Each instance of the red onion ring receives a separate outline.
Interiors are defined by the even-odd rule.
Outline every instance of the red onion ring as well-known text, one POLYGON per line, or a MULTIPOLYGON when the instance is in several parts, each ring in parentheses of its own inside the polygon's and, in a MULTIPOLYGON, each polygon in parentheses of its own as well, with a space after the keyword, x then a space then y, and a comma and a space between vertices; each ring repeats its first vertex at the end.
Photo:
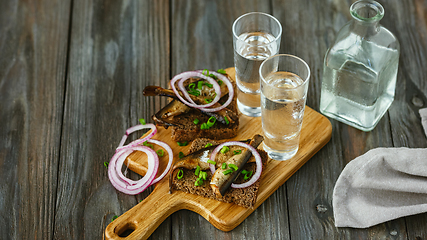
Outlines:
MULTIPOLYGON (((213 151, 210 158, 213 161, 215 161, 216 154, 221 150, 223 146, 237 145, 238 146, 244 147, 250 150, 252 154, 255 158, 256 164, 256 170, 254 174, 251 179, 247 182, 241 184, 237 184, 233 183, 231 185, 232 188, 244 188, 249 186, 256 182, 260 177, 262 172, 262 161, 261 157, 255 148, 248 144, 236 141, 232 141, 228 142, 225 142, 217 146, 213 151)), ((213 175, 215 171, 215 166, 212 164, 210 164, 210 168, 213 175)))
POLYGON ((168 152, 169 158, 168 164, 166 168, 162 174, 160 176, 153 180, 154 181, 150 184, 152 185, 158 182, 165 177, 165 176, 169 171, 171 167, 173 160, 173 152, 170 146, 167 144, 163 142, 158 140, 150 139, 151 140, 146 140, 151 143, 156 144, 162 147, 168 152))
POLYGON ((144 146, 137 146, 131 148, 129 147, 123 150, 116 152, 110 162, 108 170, 108 174, 110 181, 115 188, 123 193, 131 195, 135 195, 140 193, 150 186, 154 179, 156 175, 158 168, 159 163, 157 155, 152 149, 144 146), (148 169, 146 175, 138 181, 134 181, 123 176, 120 176, 122 166, 127 156, 135 150, 138 151, 142 151, 146 153, 148 157, 148 169), (122 178, 127 179, 127 181, 123 181, 122 178))
MULTIPOLYGON (((234 89, 232 84, 229 80, 228 78, 221 74, 214 71, 209 72, 214 75, 221 80, 226 84, 229 91, 229 97, 225 103, 221 106, 216 108, 211 108, 205 109, 207 108, 200 109, 206 112, 215 112, 223 109, 229 105, 232 102, 234 94, 234 89)), ((198 71, 200 71, 199 69, 198 71)))
POLYGON ((170 83, 172 89, 178 98, 185 104, 191 107, 198 108, 203 108, 212 106, 214 104, 219 101, 221 95, 221 91, 219 85, 213 78, 206 76, 200 72, 196 71, 188 71, 179 74, 173 77, 170 83), (217 94, 211 103, 200 105, 195 104, 184 87, 183 84, 184 81, 194 76, 197 77, 207 80, 208 82, 212 84, 217 94), (185 97, 186 99, 183 98, 179 93, 175 86, 176 81, 180 79, 178 86, 185 97))
POLYGON ((131 148, 137 146, 142 143, 146 141, 151 138, 151 137, 157 133, 157 129, 155 125, 150 123, 148 123, 144 125, 138 124, 140 125, 136 125, 126 130, 126 133, 122 138, 120 142, 118 148, 117 146, 116 152, 117 152, 123 149, 131 148), (127 145, 123 146, 124 143, 129 135, 134 132, 146 128, 150 128, 152 132, 145 137, 141 139, 138 139, 132 142, 127 145))

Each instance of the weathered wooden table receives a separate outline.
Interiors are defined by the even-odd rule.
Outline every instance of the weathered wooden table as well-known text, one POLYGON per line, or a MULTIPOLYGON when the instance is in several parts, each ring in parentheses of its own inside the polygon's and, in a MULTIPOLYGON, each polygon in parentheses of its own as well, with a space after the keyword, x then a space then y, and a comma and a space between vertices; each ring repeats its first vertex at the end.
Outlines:
MULTIPOLYGON (((246 12, 259 11, 270 13, 278 18, 284 28, 280 52, 294 54, 306 60, 311 68, 312 74, 307 105, 318 111, 323 68, 323 58, 340 28, 350 19, 349 8, 353 1, 247 0, 213 1, 158 0, 144 1, 88 1, 84 0, 38 1, 0 0, 0 239, 103 239, 105 226, 110 223, 113 216, 122 214, 148 195, 149 191, 136 196, 127 196, 116 191, 109 182, 104 162, 109 160, 126 128, 138 123, 138 118, 148 118, 165 104, 165 99, 143 97, 141 91, 147 84, 165 86, 172 76, 182 71, 207 68, 215 69, 233 66, 233 56, 231 26, 236 18, 246 12)), ((417 109, 427 106, 427 70, 427 0, 384 0, 385 16, 381 23, 395 34, 402 45, 395 101, 373 132, 365 133, 331 119, 333 130, 331 141, 283 185, 237 228, 230 232, 222 232, 198 215, 184 209, 168 217, 152 235, 150 239, 427 239, 427 213, 398 219, 366 229, 335 228, 332 205, 332 193, 335 182, 345 165, 354 158, 375 147, 427 147, 427 140, 422 130, 417 109)))

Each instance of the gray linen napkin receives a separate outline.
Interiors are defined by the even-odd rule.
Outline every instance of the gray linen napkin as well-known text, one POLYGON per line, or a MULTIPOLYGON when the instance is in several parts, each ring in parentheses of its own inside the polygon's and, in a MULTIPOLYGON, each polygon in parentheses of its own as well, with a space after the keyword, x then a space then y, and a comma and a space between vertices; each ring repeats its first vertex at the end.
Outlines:
POLYGON ((425 133, 427 137, 427 108, 423 108, 425 109, 421 109, 420 108, 419 113, 421 117, 421 122, 425 132, 425 133))
POLYGON ((427 149, 391 148, 378 148, 369 151, 363 155, 358 157, 347 164, 338 179, 333 192, 333 204, 335 223, 336 227, 343 227, 366 228, 387 221, 401 217, 420 213, 427 212, 427 149))

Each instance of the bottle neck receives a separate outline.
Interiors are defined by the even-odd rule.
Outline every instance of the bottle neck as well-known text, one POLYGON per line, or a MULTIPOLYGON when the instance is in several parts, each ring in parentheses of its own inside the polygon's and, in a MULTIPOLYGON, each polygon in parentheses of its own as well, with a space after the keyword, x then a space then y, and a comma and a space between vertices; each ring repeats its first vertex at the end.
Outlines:
POLYGON ((371 35, 376 33, 380 30, 380 26, 379 21, 383 18, 384 14, 384 10, 382 6, 378 2, 371 0, 361 0, 352 4, 350 8, 350 12, 353 19, 353 31, 362 36, 371 35))

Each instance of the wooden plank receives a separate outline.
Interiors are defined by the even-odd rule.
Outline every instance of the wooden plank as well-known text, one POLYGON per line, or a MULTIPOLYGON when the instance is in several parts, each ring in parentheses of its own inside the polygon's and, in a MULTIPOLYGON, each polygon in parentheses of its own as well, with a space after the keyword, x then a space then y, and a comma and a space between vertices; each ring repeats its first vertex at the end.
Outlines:
MULTIPOLYGON (((427 17, 425 11, 427 7, 426 2, 418 1, 394 1, 383 5, 388 9, 393 9, 393 14, 389 18, 389 26, 391 31, 395 33, 400 42, 401 50, 399 65, 399 69, 395 100, 389 111, 390 119, 390 126, 392 133, 393 146, 398 147, 423 148, 427 148, 427 140, 421 125, 418 109, 427 107, 427 86, 426 82, 427 74, 425 70, 425 63, 427 60, 427 43, 425 40, 427 36, 427 17)), ((427 213, 405 217, 408 239, 427 239, 427 213)))
MULTIPOLYGON (((332 202, 332 195, 335 182, 345 165, 354 158, 373 148, 381 146, 392 146, 389 118, 387 114, 372 132, 368 133, 363 132, 331 119, 333 127, 332 141, 316 155, 286 183, 287 190, 290 221, 291 237, 298 239, 333 239, 337 238, 350 239, 362 239, 381 238, 390 235, 392 230, 401 233, 396 239, 403 239, 406 232, 405 222, 401 219, 373 227, 366 230, 358 230, 347 228, 337 229, 334 225, 332 202)), ((349 12, 351 2, 336 1, 330 2, 320 2, 282 1, 278 0, 273 2, 274 15, 281 16, 279 20, 284 26, 284 32, 290 33, 281 41, 285 41, 282 50, 299 56, 307 61, 311 69, 312 74, 307 105, 319 110, 320 91, 323 71, 323 58, 328 47, 332 45, 338 31, 345 23, 351 19, 349 12), (278 7, 286 4, 286 8, 278 7)), ((386 15, 395 16, 397 10, 391 9, 386 9, 386 15)), ((387 17, 385 21, 387 25, 387 17)))
MULTIPOLYGON (((332 130, 330 122, 323 116, 310 108, 306 108, 301 133, 299 150, 293 158, 286 161, 276 161, 269 158, 267 166, 263 170, 263 176, 260 183, 258 195, 254 208, 246 208, 230 203, 225 203, 186 193, 179 191, 175 191, 170 195, 168 178, 165 178, 157 184, 153 193, 145 200, 121 216, 107 227, 106 232, 107 239, 119 239, 120 233, 131 228, 134 232, 126 239, 146 239, 165 218, 180 209, 187 209, 197 212, 217 228, 223 231, 231 231, 245 219, 317 152, 329 141, 332 130)), ((230 140, 234 141, 251 138, 256 134, 262 134, 261 118, 254 118, 239 114, 240 123, 237 136, 230 140)), ((180 147, 171 139, 171 129, 166 129, 159 127, 153 138, 163 141, 173 148, 174 160, 178 159, 178 152, 187 152, 190 146, 180 147)), ((128 168, 142 175, 145 175, 146 165, 146 154, 136 153, 129 156, 128 168)), ((165 156, 161 159, 161 165, 166 166, 169 156, 165 156)), ((234 68, 228 68, 227 73, 234 78, 235 74, 234 68)))
MULTIPOLYGON (((231 27, 234 20, 244 13, 256 11, 271 13, 271 1, 252 0, 214 1, 174 0, 172 4, 171 19, 172 24, 171 33, 172 40, 171 59, 171 68, 172 76, 183 71, 199 69, 216 69, 234 66, 234 62, 231 27)), ((172 220, 172 239, 201 239, 205 238, 214 239, 276 239, 289 239, 288 218, 286 200, 286 196, 282 196, 283 191, 279 189, 267 200, 268 206, 264 203, 240 225, 231 232, 223 232, 215 228, 199 215, 185 210, 179 211, 171 216, 172 220), (258 228, 261 222, 269 228, 258 228)))
MULTIPOLYGON (((163 101, 141 97, 142 88, 149 84, 163 84, 169 77, 169 1, 73 1, 69 69, 67 78, 65 110, 59 170, 58 195, 54 231, 54 239, 100 239, 114 215, 120 215, 135 205, 147 195, 129 196, 117 192, 109 182, 104 162, 108 162, 126 129, 138 122, 138 118, 149 118, 163 101)), ((168 222, 163 231, 152 236, 158 239, 168 239, 170 235, 168 222)))
POLYGON ((0 230, 0 239, 48 239, 52 237, 55 213, 54 207, 56 200, 57 172, 59 156, 61 125, 63 111, 69 16, 70 1, 61 1, 54 4, 50 1, 0 1, 0 127, 0 230))

